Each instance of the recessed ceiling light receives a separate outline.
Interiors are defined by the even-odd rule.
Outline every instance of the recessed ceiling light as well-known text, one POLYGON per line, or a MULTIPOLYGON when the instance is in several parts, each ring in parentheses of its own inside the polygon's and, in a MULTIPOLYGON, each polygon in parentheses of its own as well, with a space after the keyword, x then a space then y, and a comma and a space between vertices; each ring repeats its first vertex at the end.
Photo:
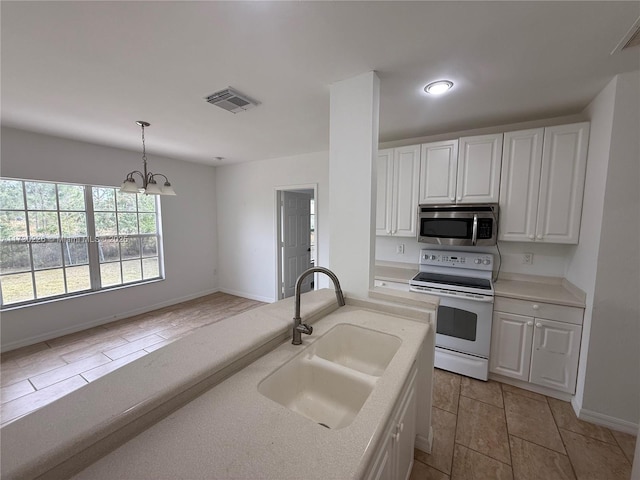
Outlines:
POLYGON ((453 82, 446 80, 439 80, 441 81, 436 81, 429 84, 424 87, 425 92, 430 93, 428 94, 438 95, 442 94, 446 92, 453 87, 453 82))

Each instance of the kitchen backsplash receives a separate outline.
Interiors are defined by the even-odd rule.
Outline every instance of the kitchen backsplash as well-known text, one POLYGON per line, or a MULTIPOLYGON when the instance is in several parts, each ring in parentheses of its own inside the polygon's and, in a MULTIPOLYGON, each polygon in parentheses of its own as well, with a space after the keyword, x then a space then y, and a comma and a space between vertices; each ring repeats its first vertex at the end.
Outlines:
MULTIPOLYGON (((537 243, 499 242, 499 248, 502 260, 501 271, 513 273, 559 277, 565 276, 567 265, 575 249, 574 245, 543 244, 537 243), (523 264, 524 253, 533 254, 531 264, 523 264)), ((419 260, 420 250, 424 248, 465 251, 485 252, 494 254, 498 262, 498 247, 444 247, 419 242, 412 238, 391 237, 377 236, 376 241, 376 250, 375 259, 381 261, 398 262, 416 265, 419 260), (398 253, 400 249, 404 253, 398 253)))

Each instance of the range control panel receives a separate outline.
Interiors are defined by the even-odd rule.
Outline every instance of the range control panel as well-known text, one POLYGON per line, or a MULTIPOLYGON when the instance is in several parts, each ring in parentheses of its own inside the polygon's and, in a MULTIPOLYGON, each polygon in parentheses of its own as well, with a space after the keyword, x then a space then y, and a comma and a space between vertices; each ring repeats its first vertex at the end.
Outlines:
POLYGON ((482 270, 492 270, 493 266, 494 258, 492 254, 436 250, 421 249, 420 264, 425 265, 482 270))

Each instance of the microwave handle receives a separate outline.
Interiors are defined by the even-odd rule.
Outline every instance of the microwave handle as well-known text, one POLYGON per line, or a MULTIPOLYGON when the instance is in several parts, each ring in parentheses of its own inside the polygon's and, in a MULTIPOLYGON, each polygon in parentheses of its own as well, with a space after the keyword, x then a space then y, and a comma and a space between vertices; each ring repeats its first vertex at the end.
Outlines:
POLYGON ((478 219, 478 215, 474 214, 473 222, 472 239, 472 245, 476 247, 477 239, 477 235, 478 219))

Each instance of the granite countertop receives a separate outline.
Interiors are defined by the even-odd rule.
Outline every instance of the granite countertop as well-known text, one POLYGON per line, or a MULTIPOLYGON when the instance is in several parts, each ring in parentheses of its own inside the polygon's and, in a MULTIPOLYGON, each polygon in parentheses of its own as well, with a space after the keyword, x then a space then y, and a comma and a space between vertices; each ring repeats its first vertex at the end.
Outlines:
POLYGON ((337 323, 352 323, 377 329, 402 337, 403 344, 352 424, 344 429, 329 431, 273 402, 257 392, 258 381, 301 350, 285 341, 290 335, 293 298, 267 305, 202 328, 192 334, 147 355, 2 428, 2 478, 65 478, 80 471, 79 478, 273 477, 314 475, 318 478, 345 478, 361 475, 394 404, 422 339, 431 331, 433 306, 426 303, 406 307, 382 301, 347 300, 347 306, 338 309, 333 289, 323 289, 302 295, 302 321, 314 324, 314 334, 305 338, 305 344, 312 342, 337 323), (378 301, 381 307, 372 312, 364 306, 378 301), (112 453, 91 464, 111 449, 112 453))
POLYGON ((586 294, 576 286, 572 284, 564 278, 536 276, 502 273, 499 278, 494 284, 495 296, 524 300, 535 301, 582 308, 585 308, 586 294))
POLYGON ((418 264, 407 264, 392 262, 376 262, 374 275, 376 280, 383 280, 401 283, 407 283, 418 273, 419 269, 418 264))

